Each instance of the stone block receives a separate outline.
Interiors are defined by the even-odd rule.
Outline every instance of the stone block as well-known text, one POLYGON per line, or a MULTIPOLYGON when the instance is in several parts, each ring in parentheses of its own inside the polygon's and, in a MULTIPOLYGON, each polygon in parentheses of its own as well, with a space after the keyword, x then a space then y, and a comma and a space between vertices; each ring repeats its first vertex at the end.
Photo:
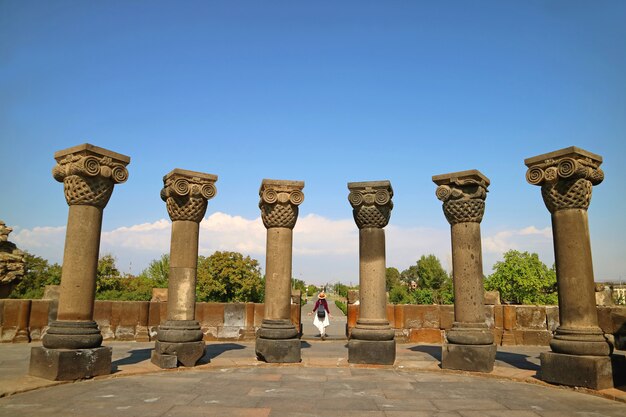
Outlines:
POLYGON ((348 290, 347 300, 348 304, 354 304, 358 302, 360 294, 359 295, 359 290, 348 290))
POLYGON ((392 328, 395 323, 395 309, 393 304, 389 304, 389 302, 386 306, 386 313, 387 319, 391 326, 392 326, 392 328))
POLYGON ((438 305, 405 305, 405 328, 433 328, 440 329, 440 311, 438 305))
POLYGON ((31 351, 29 375, 51 380, 60 381, 69 381, 90 378, 101 375, 106 375, 111 373, 111 363, 112 349, 109 347, 101 347, 89 349, 50 349, 43 347, 33 347, 31 351))
POLYGON ((0 338, 0 342, 5 343, 12 343, 17 335, 19 328, 20 312, 22 308, 22 302, 31 300, 4 299, 3 301, 1 329, 0 338))
POLYGON ((485 316, 485 321, 488 327, 490 328, 494 328, 495 326, 494 306, 492 305, 486 305, 484 306, 485 316))
POLYGON ((151 354, 151 362, 157 366, 163 369, 172 369, 178 367, 178 360, 176 355, 160 354, 154 349, 151 354))
POLYGON ((440 308, 440 329, 447 330, 451 328, 454 322, 454 305, 441 305, 440 308))
POLYGON ((492 372, 496 354, 496 344, 486 345, 465 345, 445 343, 442 347, 442 368, 478 372, 492 372))
POLYGON ((360 309, 358 304, 348 304, 348 311, 347 324, 349 329, 351 329, 356 326, 356 324, 359 314, 360 309))
POLYGON ((60 285, 46 285, 44 288, 44 294, 42 298, 44 300, 59 300, 60 294, 60 285))
POLYGON ((409 342, 414 343, 441 344, 443 340, 443 332, 439 329, 422 328, 424 329, 410 329, 409 338, 409 342))
POLYGON ((395 340, 379 341, 360 340, 356 339, 350 339, 348 342, 348 363, 354 364, 394 365, 396 356, 396 344, 395 340))
POLYGON ((158 326, 161 322, 161 314, 160 309, 166 309, 166 303, 156 302, 150 302, 148 309, 148 327, 154 327, 158 326))
POLYGON ((201 327, 220 327, 224 326, 224 316, 225 308, 226 304, 222 303, 196 303, 195 312, 195 319, 200 323, 201 327))
POLYGON ((301 310, 300 306, 295 304, 291 304, 290 311, 290 318, 295 327, 298 328, 300 327, 301 319, 301 310))
POLYGON ((265 339, 257 336, 255 349, 257 358, 268 363, 297 363, 301 362, 301 342, 299 338, 287 339, 265 339))
POLYGON ((264 319, 264 303, 257 303, 256 305, 255 303, 254 324, 255 328, 257 328, 261 327, 263 319, 264 319))
POLYGON ((485 291, 484 296, 484 304, 487 305, 499 305, 501 304, 499 291, 485 291))
POLYGON ((611 331, 608 333, 619 334, 626 334, 626 307, 621 306, 619 307, 613 307, 611 310, 611 331))
POLYGON ((493 308, 494 323, 494 327, 498 329, 503 329, 504 327, 504 320, 503 313, 504 309, 502 305, 495 305, 493 308))
POLYGON ((553 333, 557 329, 560 323, 559 310, 558 306, 546 306, 546 312, 547 330, 553 333))
POLYGON ((171 363, 172 359, 167 356, 173 356, 176 358, 177 364, 187 367, 194 367, 200 359, 204 356, 205 350, 205 344, 203 341, 175 343, 169 342, 162 342, 157 340, 155 343, 155 348, 150 359, 154 364, 163 368, 168 367, 171 363))
POLYGON ((51 301, 42 299, 43 300, 32 300, 29 321, 30 341, 40 341, 47 329, 49 321, 49 310, 51 301))
POLYGON ((611 360, 610 356, 583 356, 563 354, 551 352, 543 352, 540 356, 541 366, 538 376, 543 381, 555 384, 588 388, 598 390, 613 388, 613 376, 611 360))
POLYGON ((112 302, 108 301, 96 300, 94 303, 94 321, 96 321, 101 332, 104 340, 111 340, 115 338, 114 332, 115 328, 111 323, 112 319, 112 302))
POLYGON ((494 342, 498 347, 498 345, 502 345, 504 330, 500 328, 494 328, 490 330, 492 331, 494 338, 494 342))
POLYGON ((512 305, 504 305, 503 308, 503 326, 504 330, 513 330, 516 326, 516 306, 512 305))
POLYGON ((540 346, 548 346, 550 341, 552 338, 552 332, 545 330, 514 330, 513 332, 515 336, 516 343, 517 345, 540 346))
POLYGON ((167 302, 168 300, 168 289, 166 288, 152 288, 152 296, 150 301, 153 302, 167 302))
POLYGON ((546 314, 545 307, 541 306, 517 306, 516 311, 516 321, 517 325, 516 328, 521 329, 533 329, 537 330, 539 329, 543 330, 547 329, 546 314))
POLYGON ((393 304, 394 310, 394 322, 389 324, 393 327, 397 329, 402 329, 404 324, 404 305, 400 304, 393 304))

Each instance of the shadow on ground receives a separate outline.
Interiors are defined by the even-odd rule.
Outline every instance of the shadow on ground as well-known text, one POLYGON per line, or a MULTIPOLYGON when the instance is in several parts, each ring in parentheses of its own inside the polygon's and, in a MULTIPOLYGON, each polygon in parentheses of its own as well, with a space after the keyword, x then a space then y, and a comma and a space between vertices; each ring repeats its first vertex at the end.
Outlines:
POLYGON ((497 351, 496 356, 496 360, 504 362, 509 364, 519 369, 537 371, 539 371, 540 367, 539 365, 528 360, 530 356, 522 354, 509 352, 497 351))
POLYGON ((205 355, 201 358, 201 362, 207 361, 207 362, 216 357, 228 351, 235 350, 241 350, 246 348, 246 346, 240 344, 232 343, 213 343, 206 346, 205 351, 205 355))
POLYGON ((408 350, 416 352, 421 352, 429 355, 438 361, 441 362, 441 346, 419 345, 408 348, 408 350))
POLYGON ((129 356, 118 360, 112 361, 112 373, 117 372, 120 365, 130 365, 139 363, 150 359, 153 348, 147 348, 141 349, 131 350, 129 356))

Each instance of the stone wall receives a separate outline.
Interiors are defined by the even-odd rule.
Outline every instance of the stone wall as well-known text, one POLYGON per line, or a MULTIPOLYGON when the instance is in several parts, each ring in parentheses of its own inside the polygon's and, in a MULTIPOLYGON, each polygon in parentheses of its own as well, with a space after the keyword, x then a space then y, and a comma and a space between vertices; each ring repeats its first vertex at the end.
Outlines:
MULTIPOLYGON (((485 305, 485 310, 487 323, 494 333, 495 343, 499 345, 548 345, 553 333, 559 324, 559 311, 557 306, 503 305, 485 305)), ((434 343, 439 344, 443 342, 445 330, 451 329, 454 318, 454 307, 450 305, 399 305, 387 304, 387 317, 396 333, 397 342, 423 343, 434 343)), ((617 348, 626 349, 626 307, 619 307, 597 306, 599 325, 610 340, 612 338, 617 348)), ((355 326, 359 310, 359 305, 349 304, 348 308, 347 333, 355 326)))
MULTIPOLYGON (((95 301, 94 319, 98 324, 105 340, 136 341, 151 341, 156 339, 157 326, 167 318, 167 302, 119 301, 95 301)), ((200 324, 206 341, 223 340, 253 340, 257 329, 261 326, 264 313, 264 305, 252 303, 196 303, 196 319, 200 324)), ((39 341, 47 330, 49 322, 56 319, 58 300, 24 300, 0 299, 0 342, 7 343, 39 341)), ((291 304, 291 320, 299 329, 301 321, 299 305, 291 304)))

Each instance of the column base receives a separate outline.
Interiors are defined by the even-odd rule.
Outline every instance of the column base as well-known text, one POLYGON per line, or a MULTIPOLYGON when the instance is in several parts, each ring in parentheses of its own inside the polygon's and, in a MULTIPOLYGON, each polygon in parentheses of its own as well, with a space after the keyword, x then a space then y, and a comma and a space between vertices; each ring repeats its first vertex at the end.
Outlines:
POLYGON ((551 352, 543 352, 540 356, 541 366, 538 376, 542 381, 562 385, 583 387, 597 390, 613 388, 613 374, 610 356, 590 356, 574 355, 551 352))
POLYGON ((348 342, 348 362, 355 364, 369 364, 392 365, 394 364, 396 356, 396 344, 395 340, 380 340, 376 341, 372 340, 368 340, 350 339, 348 342))
POLYGON ((74 350, 91 349, 100 347, 103 340, 103 338, 96 322, 94 321, 79 321, 60 320, 51 322, 47 332, 42 339, 43 346, 50 349, 69 349, 74 350))
POLYGON ((484 345, 472 345, 444 343, 442 347, 442 368, 478 372, 490 372, 493 370, 496 353, 496 344, 484 345))
POLYGON ((267 339, 257 336, 255 349, 257 358, 268 363, 297 363, 301 362, 301 342, 299 338, 285 339, 267 339))
POLYGON ((95 377, 101 375, 107 375, 111 373, 111 365, 112 349, 109 347, 100 347, 88 349, 51 349, 44 347, 32 347, 31 351, 29 375, 56 381, 69 381, 95 377))
POLYGON ((155 348, 152 352, 151 359, 152 363, 164 369, 176 368, 180 364, 186 367, 193 367, 205 355, 205 344, 203 341, 189 342, 180 342, 178 343, 155 341, 155 348))

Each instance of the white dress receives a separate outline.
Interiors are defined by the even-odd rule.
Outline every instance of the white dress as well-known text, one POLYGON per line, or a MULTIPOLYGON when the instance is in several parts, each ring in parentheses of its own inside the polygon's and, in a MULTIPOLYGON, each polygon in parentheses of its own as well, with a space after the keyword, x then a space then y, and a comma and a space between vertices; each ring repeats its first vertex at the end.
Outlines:
POLYGON ((325 327, 329 326, 329 321, 328 312, 326 312, 326 313, 323 320, 322 320, 317 316, 317 312, 312 313, 315 315, 314 318, 313 323, 315 327, 319 330, 320 334, 321 335, 325 335, 325 327))

